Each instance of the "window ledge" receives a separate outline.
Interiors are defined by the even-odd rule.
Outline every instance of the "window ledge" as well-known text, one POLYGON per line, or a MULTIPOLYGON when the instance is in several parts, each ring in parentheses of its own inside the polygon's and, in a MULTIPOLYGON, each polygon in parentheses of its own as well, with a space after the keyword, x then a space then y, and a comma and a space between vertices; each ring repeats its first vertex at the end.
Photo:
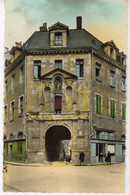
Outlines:
POLYGON ((34 81, 39 81, 41 79, 37 78, 33 78, 34 81))
POLYGON ((102 82, 101 79, 97 79, 95 80, 101 83, 102 82))
POLYGON ((84 80, 84 77, 78 77, 78 80, 84 80))
POLYGON ((19 118, 23 117, 23 115, 21 114, 19 114, 19 118))
POLYGON ((115 88, 115 86, 110 85, 111 88, 115 88))

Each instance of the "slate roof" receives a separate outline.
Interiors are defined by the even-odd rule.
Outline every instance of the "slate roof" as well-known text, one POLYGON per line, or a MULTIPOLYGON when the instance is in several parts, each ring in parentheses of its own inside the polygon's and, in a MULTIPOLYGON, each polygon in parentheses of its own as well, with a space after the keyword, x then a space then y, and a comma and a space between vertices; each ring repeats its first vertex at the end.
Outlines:
MULTIPOLYGON (((69 30, 68 31, 67 45, 66 49, 85 48, 91 47, 104 53, 103 47, 103 43, 100 41, 95 37, 87 31, 84 29, 71 29, 69 30)), ((24 50, 39 50, 52 49, 51 47, 50 49, 49 31, 44 32, 40 31, 37 31, 32 34, 32 35, 25 43, 22 48, 24 50)), ((57 48, 53 48, 56 49, 61 49, 61 47, 57 48)))

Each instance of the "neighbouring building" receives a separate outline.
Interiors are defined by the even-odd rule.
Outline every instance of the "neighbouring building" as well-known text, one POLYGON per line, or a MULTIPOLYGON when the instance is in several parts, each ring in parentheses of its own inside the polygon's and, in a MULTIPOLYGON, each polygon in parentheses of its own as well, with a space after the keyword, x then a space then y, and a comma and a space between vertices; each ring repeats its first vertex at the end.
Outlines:
POLYGON ((68 26, 58 22, 48 28, 46 23, 41 26, 39 31, 34 32, 32 35, 24 44, 18 43, 9 51, 7 50, 5 54, 5 84, 4 107, 4 159, 7 161, 26 162, 31 163, 36 162, 55 161, 70 160, 74 163, 79 163, 79 153, 84 151, 86 163, 96 163, 105 161, 105 155, 110 150, 112 162, 120 162, 124 161, 125 155, 125 136, 126 84, 126 55, 118 49, 113 41, 103 43, 87 31, 82 28, 82 18, 78 16, 76 20, 77 24, 76 29, 69 29, 68 26))

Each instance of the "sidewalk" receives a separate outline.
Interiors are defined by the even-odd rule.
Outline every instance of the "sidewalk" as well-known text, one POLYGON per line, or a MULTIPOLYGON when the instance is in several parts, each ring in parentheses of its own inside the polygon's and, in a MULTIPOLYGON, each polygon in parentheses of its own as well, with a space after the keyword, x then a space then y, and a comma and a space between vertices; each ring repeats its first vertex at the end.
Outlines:
MULTIPOLYGON (((58 161, 54 162, 50 162, 36 163, 20 163, 14 162, 4 161, 4 163, 8 165, 9 163, 9 165, 22 166, 36 167, 49 166, 80 166, 80 163, 76 163, 64 162, 60 162, 58 161)), ((88 163, 84 163, 83 167, 84 166, 96 166, 105 165, 109 165, 111 164, 110 163, 103 162, 104 163, 92 163, 94 164, 88 163)), ((111 163, 112 164, 116 164, 115 163, 111 163)))

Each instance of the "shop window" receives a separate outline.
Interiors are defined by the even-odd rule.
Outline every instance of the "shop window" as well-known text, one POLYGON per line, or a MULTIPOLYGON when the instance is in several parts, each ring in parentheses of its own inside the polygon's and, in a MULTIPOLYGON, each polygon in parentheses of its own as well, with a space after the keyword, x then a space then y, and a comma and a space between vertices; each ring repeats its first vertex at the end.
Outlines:
POLYGON ((8 110, 7 104, 4 108, 4 122, 6 125, 7 121, 8 112, 7 108, 8 110))
POLYGON ((111 118, 115 118, 115 101, 114 100, 110 100, 110 116, 111 118))
POLYGON ((122 120, 125 120, 126 118, 126 104, 122 103, 122 120))
POLYGON ((82 59, 77 59, 76 62, 76 75, 79 77, 83 77, 84 75, 84 60, 82 59))
POLYGON ((41 75, 41 61, 34 61, 34 79, 36 79, 40 77, 41 75))
POLYGON ((55 68, 63 69, 62 68, 62 60, 55 60, 55 68))
POLYGON ((24 79, 24 76, 23 65, 20 69, 20 76, 19 81, 20 79, 20 84, 23 83, 24 79))
POLYGON ((15 102, 14 101, 10 103, 10 121, 14 121, 15 108, 15 102))
POLYGON ((101 65, 97 63, 96 64, 96 80, 101 81, 101 65))
POLYGON ((55 36, 54 45, 57 46, 62 46, 63 44, 62 37, 62 33, 61 32, 57 32, 56 34, 55 32, 55 36))
POLYGON ((22 116, 23 116, 23 96, 20 96, 19 99, 19 117, 22 116))
POLYGON ((13 74, 11 78, 11 89, 12 91, 15 87, 15 74, 13 74))
POLYGON ((22 155, 22 143, 18 143, 18 154, 21 155, 22 155))
POLYGON ((111 87, 115 87, 115 72, 114 71, 110 71, 110 85, 111 87))
POLYGON ((62 97, 60 96, 55 96, 55 112, 56 114, 60 114, 62 110, 62 97))
POLYGON ((101 114, 101 96, 100 95, 96 95, 96 114, 102 115, 101 114))
POLYGON ((5 94, 9 93, 8 92, 8 81, 6 79, 5 84, 5 94))
POLYGON ((122 76, 122 91, 126 91, 126 78, 122 76))

